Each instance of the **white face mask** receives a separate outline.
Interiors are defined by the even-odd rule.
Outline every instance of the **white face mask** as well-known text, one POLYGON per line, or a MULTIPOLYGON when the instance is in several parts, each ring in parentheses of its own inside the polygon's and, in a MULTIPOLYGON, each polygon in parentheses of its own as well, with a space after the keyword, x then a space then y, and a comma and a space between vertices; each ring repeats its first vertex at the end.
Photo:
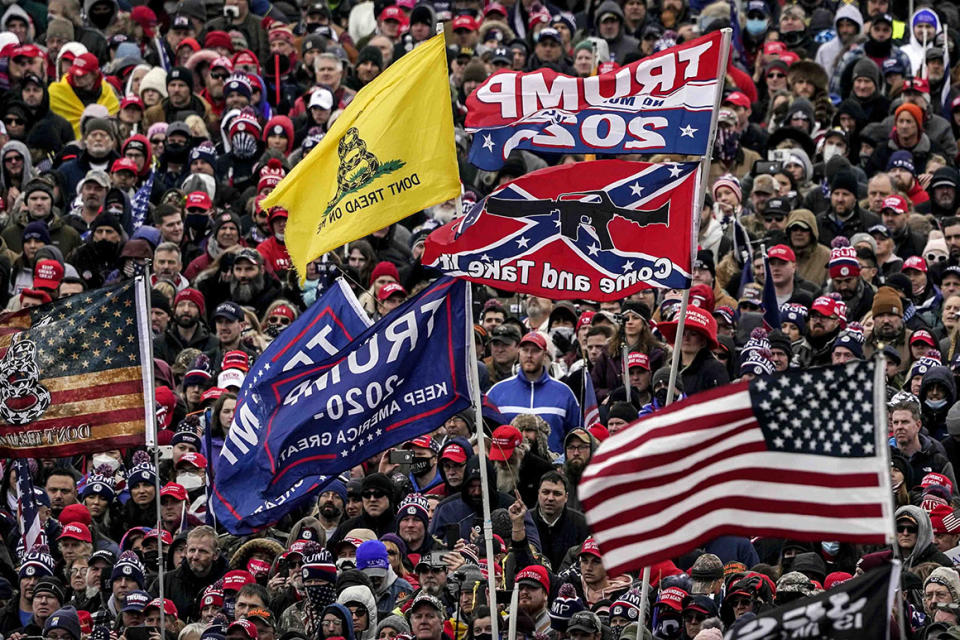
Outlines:
POLYGON ((204 483, 202 478, 195 474, 191 473, 181 473, 177 475, 176 482, 182 486, 188 491, 202 487, 204 483))
POLYGON ((116 472, 120 465, 120 462, 113 457, 105 454, 95 454, 92 460, 94 469, 104 465, 108 466, 112 472, 116 472))
POLYGON ((828 162, 830 159, 843 153, 839 145, 831 144, 825 144, 823 148, 823 156, 824 162, 828 162))

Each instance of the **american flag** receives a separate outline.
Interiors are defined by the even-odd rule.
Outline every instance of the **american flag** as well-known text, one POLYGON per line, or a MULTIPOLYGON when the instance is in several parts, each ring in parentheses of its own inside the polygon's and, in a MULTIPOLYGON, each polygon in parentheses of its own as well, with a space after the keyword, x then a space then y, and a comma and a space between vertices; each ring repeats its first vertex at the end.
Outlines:
POLYGON ((30 474, 30 470, 26 459, 16 459, 14 463, 17 474, 17 487, 19 495, 18 502, 18 524, 23 544, 23 548, 28 551, 38 544, 47 545, 46 536, 39 517, 39 512, 34 493, 34 485, 30 474))
POLYGON ((600 417, 597 398, 591 375, 587 366, 585 364, 583 371, 584 387, 582 425, 584 428, 588 428, 595 423, 600 421, 600 417))
POLYGON ((714 389, 677 403, 635 423, 604 442, 585 471, 578 491, 591 529, 605 555, 608 572, 615 574, 638 569, 682 554, 720 535, 762 535, 805 540, 834 540, 859 543, 889 543, 893 530, 886 445, 881 421, 883 384, 876 381, 882 370, 873 363, 860 361, 844 365, 801 371, 790 371, 714 389))

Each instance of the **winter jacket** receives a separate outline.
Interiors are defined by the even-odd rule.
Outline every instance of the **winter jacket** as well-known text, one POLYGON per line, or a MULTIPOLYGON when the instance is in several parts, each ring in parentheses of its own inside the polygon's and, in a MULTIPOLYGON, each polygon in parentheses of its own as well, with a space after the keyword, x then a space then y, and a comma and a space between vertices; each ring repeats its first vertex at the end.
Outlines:
MULTIPOLYGON (((4 144, 0 150, 0 158, 4 157, 8 152, 13 151, 17 152, 23 160, 22 169, 19 185, 21 192, 26 184, 34 177, 34 168, 30 151, 24 143, 17 140, 10 140, 4 144)), ((12 181, 7 180, 5 168, 0 168, 0 188, 4 191, 15 185, 7 184, 12 181)))
POLYGON ((945 422, 947 413, 958 397, 953 374, 949 368, 942 366, 934 366, 927 370, 922 378, 919 396, 921 407, 921 418, 923 427, 928 435, 935 440, 939 441, 948 436, 945 422), (935 410, 926 405, 926 401, 929 390, 937 382, 946 389, 946 403, 941 409, 935 410))
POLYGON ((353 585, 342 590, 337 597, 337 603, 344 605, 353 602, 358 602, 364 605, 368 613, 368 624, 366 630, 358 631, 357 640, 373 640, 376 636, 378 620, 378 611, 377 604, 372 593, 368 587, 361 585, 353 585))
POLYGON ((846 220, 839 219, 832 210, 821 216, 817 217, 818 230, 820 243, 829 246, 833 239, 838 236, 850 238, 856 233, 865 232, 874 225, 882 223, 882 219, 877 215, 867 210, 862 209, 856 204, 855 209, 846 220))
POLYGON ((921 132, 919 140, 912 148, 903 148, 893 136, 886 143, 878 146, 870 157, 866 169, 870 175, 886 170, 890 156, 897 151, 904 150, 908 151, 912 154, 915 167, 925 168, 931 155, 936 154, 943 154, 949 156, 940 146, 934 143, 926 132, 921 132))
MULTIPOLYGON (((47 224, 52 243, 59 248, 62 254, 68 255, 81 244, 80 236, 73 228, 65 224, 58 211, 54 209, 45 221, 47 224)), ((32 220, 28 220, 29 215, 26 209, 18 211, 0 234, 10 250, 22 253, 22 235, 25 228, 32 220)))
POLYGON ((77 193, 77 187, 85 177, 88 172, 96 166, 108 171, 114 161, 120 157, 116 151, 111 150, 109 154, 101 159, 94 159, 84 150, 74 158, 62 164, 57 171, 63 179, 64 186, 62 196, 66 202, 66 207, 69 208, 71 202, 77 193))
POLYGON ((565 555, 571 547, 578 546, 590 535, 584 514, 566 507, 554 523, 548 523, 543 517, 538 508, 531 509, 530 513, 537 528, 542 547, 542 553, 550 562, 551 569, 558 570, 565 555))
POLYGON ((957 486, 952 465, 944 453, 942 447, 939 442, 921 433, 919 437, 921 449, 909 458, 913 477, 917 484, 927 474, 933 472, 943 474, 949 478, 953 486, 957 486))
POLYGON ((545 367, 538 379, 532 383, 521 370, 513 377, 502 381, 493 386, 487 394, 490 400, 497 405, 501 413, 508 420, 522 413, 533 413, 539 415, 550 424, 551 430, 548 441, 551 451, 562 452, 562 443, 567 432, 581 424, 580 407, 571 389, 564 384, 551 378, 545 367))
POLYGON ((177 330, 176 323, 171 323, 163 334, 154 339, 154 357, 172 364, 181 350, 188 348, 196 348, 212 357, 218 347, 218 341, 216 336, 210 334, 201 321, 196 330, 192 339, 188 341, 184 341, 177 330))
MULTIPOLYGON (((845 45, 838 36, 820 46, 817 50, 814 61, 827 72, 828 76, 832 75, 845 50, 845 45)), ((855 22, 858 26, 858 34, 863 32, 863 18, 861 12, 855 5, 843 4, 837 9, 834 20, 834 28, 837 30, 840 19, 846 19, 855 22)))
POLYGON ((143 125, 144 131, 157 122, 165 122, 169 123, 184 119, 183 112, 193 112, 202 118, 210 131, 218 131, 219 120, 213 115, 210 105, 202 98, 193 93, 188 105, 181 107, 172 105, 169 98, 163 99, 160 103, 146 109, 143 118, 143 125))
POLYGON ((820 230, 816 217, 808 209, 798 209, 791 212, 787 221, 787 228, 797 222, 803 222, 810 228, 812 235, 812 243, 803 249, 793 247, 797 260, 796 272, 801 278, 819 286, 825 284, 828 274, 827 267, 830 257, 830 249, 819 243, 820 230))
POLYGON ((398 576, 393 569, 392 566, 388 566, 388 573, 384 580, 382 591, 375 595, 377 602, 377 617, 381 621, 390 615, 392 611, 396 608, 398 600, 405 600, 407 596, 413 593, 414 589, 408 581, 398 576))
POLYGON ((34 108, 29 107, 34 123, 27 135, 26 144, 32 148, 38 148, 50 153, 58 154, 64 146, 75 139, 75 131, 70 122, 50 109, 50 100, 49 87, 44 86, 42 99, 40 105, 34 108))
POLYGON ((617 36, 612 39, 606 39, 609 49, 612 61, 622 65, 629 54, 639 52, 639 41, 634 37, 625 33, 624 17, 622 9, 619 3, 614 0, 604 0, 596 10, 595 15, 598 19, 609 12, 619 16, 620 26, 617 36))
MULTIPOLYGON (((184 619, 199 619, 199 611, 198 602, 206 588, 221 578, 227 571, 227 562, 222 556, 218 556, 206 576, 196 576, 189 567, 185 557, 174 571, 164 574, 164 597, 171 599, 184 619)), ((149 592, 157 593, 156 584, 149 592)))
POLYGON ((905 569, 911 569, 925 562, 934 562, 942 566, 953 567, 952 561, 938 550, 934 542, 934 533, 929 515, 919 507, 912 505, 904 505, 896 510, 894 519, 899 520, 904 517, 908 517, 914 520, 918 526, 916 542, 913 548, 909 550, 901 549, 902 561, 905 569))
POLYGON ((730 381, 728 372, 723 364, 713 356, 709 350, 705 348, 699 351, 693 361, 680 372, 682 380, 684 393, 688 396, 726 384, 730 381))

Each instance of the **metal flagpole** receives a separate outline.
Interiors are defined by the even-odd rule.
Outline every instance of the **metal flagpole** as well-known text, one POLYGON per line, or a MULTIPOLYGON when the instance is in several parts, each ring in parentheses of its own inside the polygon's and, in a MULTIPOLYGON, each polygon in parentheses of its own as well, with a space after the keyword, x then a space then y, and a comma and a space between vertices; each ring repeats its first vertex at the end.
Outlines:
MULTIPOLYGON (((696 239, 699 234, 699 214, 703 204, 704 195, 709 177, 709 172, 713 146, 717 128, 717 117, 720 106, 722 83, 730 52, 732 29, 726 28, 722 30, 721 48, 718 65, 718 82, 721 86, 716 90, 714 109, 712 111, 710 130, 706 152, 700 162, 700 183, 694 198, 695 211, 697 216, 694 220, 691 252, 696 250, 696 239)), ((667 406, 674 401, 674 391, 680 360, 680 349, 689 299, 689 287, 682 292, 677 329, 671 363, 666 402, 667 406)), ((638 616, 636 638, 642 638, 649 598, 651 567, 644 567, 642 575, 641 600, 638 616)))
MULTIPOLYGON (((155 498, 157 523, 158 565, 158 596, 160 600, 160 632, 162 638, 165 632, 164 589, 163 581, 164 575, 162 528, 159 446, 157 440, 156 410, 146 411, 146 431, 145 444, 153 449, 153 454, 155 470, 155 498)), ((151 289, 150 285, 152 270, 152 260, 147 259, 143 279, 143 292, 148 310, 151 303, 151 289)), ((153 361, 153 354, 152 335, 147 339, 148 345, 149 360, 143 363, 143 367, 149 367, 152 373, 153 361)), ((152 398, 155 390, 144 388, 144 396, 149 395, 151 400, 147 405, 148 409, 153 407, 152 398)), ((137 313, 141 311, 138 306, 137 313)))
MULTIPOLYGON (((475 339, 473 335, 473 319, 472 286, 466 282, 465 309, 465 318, 468 340, 468 369, 466 373, 469 377, 474 404, 481 486, 483 521, 483 530, 486 558, 488 591, 493 603, 491 607, 491 634, 494 639, 499 637, 499 624, 496 600, 496 586, 495 557, 493 549, 493 537, 488 477, 486 447, 484 437, 482 407, 482 394, 477 373, 478 369, 478 359, 475 339)), ((457 216, 462 216, 462 199, 458 196, 456 200, 457 216)))

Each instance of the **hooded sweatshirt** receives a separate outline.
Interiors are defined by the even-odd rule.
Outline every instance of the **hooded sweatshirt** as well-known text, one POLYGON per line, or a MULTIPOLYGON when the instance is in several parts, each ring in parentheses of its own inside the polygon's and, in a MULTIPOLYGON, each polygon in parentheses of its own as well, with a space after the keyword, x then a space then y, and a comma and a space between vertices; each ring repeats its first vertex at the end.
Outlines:
POLYGON ((928 561, 935 562, 944 566, 952 566, 951 561, 937 549, 934 543, 933 529, 929 515, 922 508, 912 505, 905 505, 897 509, 895 516, 897 520, 907 516, 912 519, 918 524, 918 531, 914 547, 907 554, 905 550, 901 549, 904 569, 910 569, 928 561))
MULTIPOLYGON (((814 61, 827 71, 828 76, 833 73, 846 48, 845 44, 838 35, 828 42, 820 46, 816 54, 814 61)), ((837 10, 834 21, 834 29, 838 30, 840 19, 846 19, 855 22, 858 26, 857 36, 863 33, 863 17, 857 6, 850 4, 844 4, 837 10)))
POLYGON ((924 7, 915 11, 910 20, 909 32, 910 40, 909 44, 902 46, 901 49, 908 57, 911 65, 911 75, 919 77, 921 73, 921 69, 925 60, 925 50, 935 45, 932 38, 925 43, 917 39, 914 30, 915 25, 919 22, 918 18, 924 18, 924 22, 933 21, 936 34, 940 34, 943 28, 938 15, 931 7, 924 7))
MULTIPOLYGON (((34 171, 30 151, 24 143, 16 140, 9 141, 0 148, 0 160, 10 151, 15 151, 19 153, 23 159, 23 170, 19 185, 20 191, 33 177, 34 171)), ((5 191, 11 186, 5 169, 0 169, 0 188, 5 191)))
POLYGON ((371 640, 377 637, 378 614, 376 602, 369 588, 362 585, 354 585, 346 588, 341 591, 337 598, 337 603, 345 606, 349 603, 354 602, 360 602, 366 607, 368 614, 368 622, 367 629, 360 631, 357 640, 371 640))
POLYGON ((34 21, 28 13, 23 8, 16 4, 11 4, 5 11, 0 19, 0 25, 4 31, 9 31, 7 24, 8 20, 13 17, 18 17, 26 21, 28 25, 26 39, 20 44, 29 44, 35 42, 36 32, 34 21))
POLYGON ((954 378, 951 371, 947 368, 942 366, 936 366, 931 368, 923 375, 919 395, 921 406, 921 418, 923 426, 931 438, 939 441, 948 436, 945 422, 947 413, 956 400, 956 388, 954 378), (930 389, 936 383, 941 384, 946 390, 946 398, 942 407, 932 408, 927 404, 927 395, 930 389))
POLYGON ((617 36, 615 38, 606 40, 610 51, 611 59, 619 64, 623 63, 628 54, 637 52, 639 49, 639 42, 635 37, 624 34, 624 15, 620 4, 614 0, 605 0, 597 9, 595 13, 598 22, 603 15, 609 13, 615 14, 619 18, 620 26, 617 36))

